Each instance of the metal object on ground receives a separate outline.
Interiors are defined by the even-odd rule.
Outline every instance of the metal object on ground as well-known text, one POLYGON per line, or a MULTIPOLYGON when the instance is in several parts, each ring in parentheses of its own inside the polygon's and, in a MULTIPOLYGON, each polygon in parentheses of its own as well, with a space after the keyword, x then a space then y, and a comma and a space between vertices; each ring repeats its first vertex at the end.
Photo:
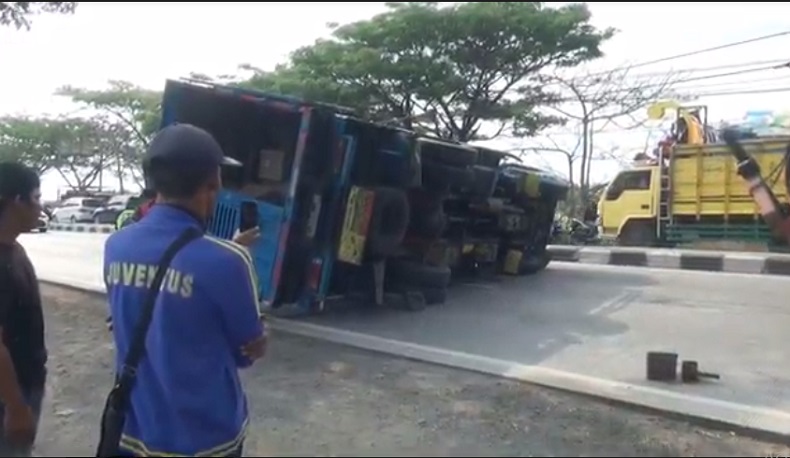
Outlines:
POLYGON ((669 352, 647 352, 647 379, 653 381, 674 381, 677 377, 678 354, 669 352))
POLYGON ((719 380, 721 375, 717 374, 699 371, 698 362, 688 360, 682 362, 681 369, 681 378, 683 382, 688 383, 698 382, 703 378, 719 380))

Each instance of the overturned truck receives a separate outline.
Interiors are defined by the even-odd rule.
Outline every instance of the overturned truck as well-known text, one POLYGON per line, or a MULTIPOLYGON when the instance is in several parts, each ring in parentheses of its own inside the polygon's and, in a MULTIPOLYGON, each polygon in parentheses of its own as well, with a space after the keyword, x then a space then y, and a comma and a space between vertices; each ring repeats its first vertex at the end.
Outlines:
POLYGON ((245 164, 242 169, 225 171, 224 184, 209 231, 219 237, 230 238, 250 216, 262 229, 263 237, 250 249, 257 272, 262 303, 274 307, 294 303, 307 310, 322 310, 328 297, 360 293, 374 304, 383 304, 388 292, 404 298, 410 309, 444 301, 451 279, 481 273, 522 275, 538 272, 548 264, 547 244, 557 202, 567 194, 568 183, 547 173, 518 163, 512 155, 488 149, 422 137, 413 132, 368 122, 339 107, 237 88, 200 82, 168 81, 163 100, 163 125, 179 122, 192 123, 213 133, 228 155, 245 164))

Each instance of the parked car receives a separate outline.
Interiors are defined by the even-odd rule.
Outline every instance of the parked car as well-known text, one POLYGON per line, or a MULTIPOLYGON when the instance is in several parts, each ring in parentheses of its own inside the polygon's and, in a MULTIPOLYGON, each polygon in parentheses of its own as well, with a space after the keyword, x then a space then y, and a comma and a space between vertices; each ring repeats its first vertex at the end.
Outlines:
POLYGON ((115 224, 117 217, 122 211, 126 209, 132 199, 136 199, 136 196, 132 195, 116 195, 108 199, 104 205, 95 209, 92 215, 92 221, 96 224, 115 224))
POLYGON ((59 206, 53 210, 53 214, 52 221, 60 223, 86 223, 93 222, 93 212, 104 205, 105 200, 100 198, 78 197, 73 197, 65 200, 59 206))
POLYGON ((42 211, 38 219, 36 227, 29 232, 37 232, 42 233, 47 232, 52 213, 48 205, 45 204, 42 208, 42 211))

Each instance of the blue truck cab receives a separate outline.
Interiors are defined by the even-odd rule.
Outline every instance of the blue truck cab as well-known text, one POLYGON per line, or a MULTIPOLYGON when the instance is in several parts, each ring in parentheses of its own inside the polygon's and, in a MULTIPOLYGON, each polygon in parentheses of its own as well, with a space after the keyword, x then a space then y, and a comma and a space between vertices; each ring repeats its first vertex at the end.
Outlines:
POLYGON ((286 303, 297 303, 306 308, 320 308, 338 283, 336 265, 340 262, 353 270, 375 255, 388 256, 400 243, 406 228, 393 227, 391 220, 409 209, 393 210, 393 194, 419 180, 418 165, 413 158, 412 133, 358 120, 348 109, 235 87, 202 82, 169 80, 166 84, 162 105, 162 127, 174 123, 189 123, 205 129, 215 137, 227 155, 241 162, 243 167, 223 170, 223 185, 208 232, 215 236, 230 239, 240 227, 242 202, 256 204, 261 237, 250 249, 258 275, 260 296, 264 306, 276 307, 286 303))

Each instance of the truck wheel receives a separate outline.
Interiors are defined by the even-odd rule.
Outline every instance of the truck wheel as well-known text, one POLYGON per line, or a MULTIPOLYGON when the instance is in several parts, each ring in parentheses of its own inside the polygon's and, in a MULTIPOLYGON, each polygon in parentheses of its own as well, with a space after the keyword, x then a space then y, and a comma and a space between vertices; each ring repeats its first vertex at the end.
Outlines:
POLYGON ((415 312, 424 310, 428 304, 427 300, 421 292, 417 291, 410 291, 405 293, 404 294, 404 306, 407 311, 411 311, 415 312))
POLYGON ((653 224, 646 222, 636 222, 627 224, 620 236, 618 238, 618 245, 636 247, 646 247, 653 246, 656 241, 656 232, 655 227, 653 224))
POLYGON ((429 239, 439 238, 445 230, 447 225, 447 217, 442 208, 440 207, 424 213, 414 214, 412 222, 412 228, 416 234, 429 239))
POLYGON ((387 272, 398 282, 418 289, 429 288, 446 288, 450 282, 451 274, 450 268, 445 266, 432 266, 409 260, 393 259, 387 263, 387 272))
POLYGON ((374 189, 374 196, 373 207, 367 237, 367 253, 373 256, 392 256, 399 248, 409 227, 410 207, 406 193, 400 189, 380 187, 374 189))

